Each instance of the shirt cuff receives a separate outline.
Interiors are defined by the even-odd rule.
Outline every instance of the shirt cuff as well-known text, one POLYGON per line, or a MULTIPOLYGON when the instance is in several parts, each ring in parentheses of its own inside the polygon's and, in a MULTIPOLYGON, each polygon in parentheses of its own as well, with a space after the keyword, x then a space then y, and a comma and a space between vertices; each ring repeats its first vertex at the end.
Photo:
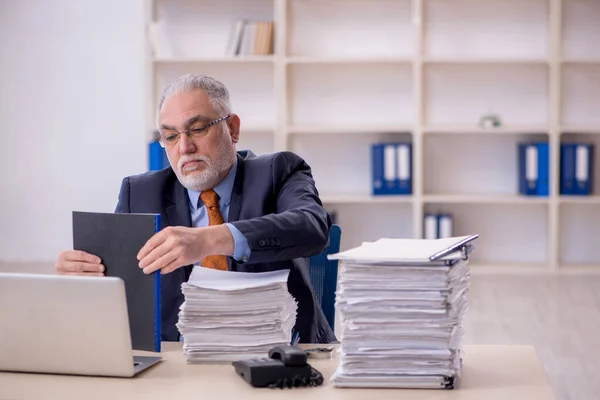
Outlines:
POLYGON ((241 263, 245 262, 249 259, 251 251, 249 247, 248 242, 245 236, 233 225, 229 223, 224 223, 230 230, 232 234, 234 241, 234 250, 233 259, 237 262, 241 263))

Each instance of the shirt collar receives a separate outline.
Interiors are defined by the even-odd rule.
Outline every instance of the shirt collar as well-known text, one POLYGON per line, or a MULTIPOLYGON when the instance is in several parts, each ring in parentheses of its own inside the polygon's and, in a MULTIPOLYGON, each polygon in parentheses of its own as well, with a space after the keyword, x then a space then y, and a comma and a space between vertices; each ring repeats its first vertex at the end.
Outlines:
MULTIPOLYGON (((213 188, 220 198, 219 202, 221 206, 225 205, 229 205, 231 200, 231 195, 236 174, 237 170, 237 165, 238 161, 236 157, 233 165, 227 176, 216 186, 213 188)), ((190 205, 195 212, 198 208, 200 192, 188 189, 187 189, 190 205)))

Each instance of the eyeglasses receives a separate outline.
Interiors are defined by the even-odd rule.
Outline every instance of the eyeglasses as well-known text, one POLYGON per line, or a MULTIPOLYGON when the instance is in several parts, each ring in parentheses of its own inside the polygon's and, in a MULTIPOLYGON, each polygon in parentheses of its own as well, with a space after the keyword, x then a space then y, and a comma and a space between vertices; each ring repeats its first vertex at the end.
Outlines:
POLYGON ((195 139, 200 137, 204 135, 208 130, 212 126, 220 122, 225 120, 231 116, 231 114, 228 114, 213 121, 202 127, 196 128, 187 129, 182 131, 175 131, 178 133, 169 133, 165 135, 161 134, 157 139, 161 146, 170 148, 174 146, 178 143, 180 135, 184 133, 191 139, 195 139))

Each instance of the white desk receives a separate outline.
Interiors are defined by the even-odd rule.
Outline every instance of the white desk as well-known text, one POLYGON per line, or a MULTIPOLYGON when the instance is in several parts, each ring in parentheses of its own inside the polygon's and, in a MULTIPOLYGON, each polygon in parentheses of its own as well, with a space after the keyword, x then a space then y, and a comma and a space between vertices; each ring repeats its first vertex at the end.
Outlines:
POLYGON ((307 395, 316 395, 319 400, 340 399, 373 400, 378 399, 411 400, 415 399, 440 400, 510 400, 527 399, 544 400, 555 399, 533 346, 465 346, 463 376, 454 390, 359 389, 336 388, 329 385, 329 379, 336 368, 336 360, 310 360, 310 364, 324 375, 325 381, 323 385, 315 388, 275 389, 259 389, 251 387, 237 375, 231 365, 189 365, 185 362, 180 343, 164 343, 163 362, 133 378, 104 378, 15 373, 0 373, 0 399, 107 399, 111 400, 122 399, 166 400, 185 399, 227 400, 231 399, 242 400, 284 398, 307 399, 307 395))

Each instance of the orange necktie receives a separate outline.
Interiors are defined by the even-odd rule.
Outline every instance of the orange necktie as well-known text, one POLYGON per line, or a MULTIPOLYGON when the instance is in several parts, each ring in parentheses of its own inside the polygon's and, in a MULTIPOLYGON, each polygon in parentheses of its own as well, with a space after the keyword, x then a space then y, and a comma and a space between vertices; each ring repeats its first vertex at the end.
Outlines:
MULTIPOLYGON (((210 226, 222 224, 225 222, 220 211, 218 202, 219 198, 218 194, 212 189, 205 191, 201 192, 200 198, 206 206, 209 219, 209 224, 210 226)), ((203 266, 209 268, 227 271, 228 269, 226 255, 210 255, 203 258, 201 265, 203 266)))

